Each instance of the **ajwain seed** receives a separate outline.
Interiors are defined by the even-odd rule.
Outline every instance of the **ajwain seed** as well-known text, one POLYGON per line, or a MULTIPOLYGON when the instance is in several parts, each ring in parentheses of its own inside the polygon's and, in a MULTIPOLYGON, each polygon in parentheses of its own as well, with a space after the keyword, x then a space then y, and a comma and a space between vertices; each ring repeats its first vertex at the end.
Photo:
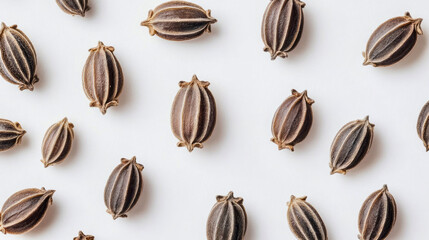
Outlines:
POLYGON ((94 236, 90 235, 86 235, 81 231, 79 231, 79 233, 78 237, 76 237, 72 240, 93 240, 95 239, 94 236))
POLYGON ((416 43, 417 35, 422 35, 423 33, 421 26, 422 18, 413 19, 407 11, 404 15, 406 16, 393 18, 388 20, 378 27, 371 36, 367 44, 366 50, 363 54, 365 59, 363 65, 373 65, 374 67, 391 65, 399 61, 409 53, 416 43))
POLYGON ((75 15, 79 15, 83 17, 85 16, 86 11, 90 10, 90 8, 88 5, 88 0, 56 0, 57 3, 60 8, 66 13, 74 16, 75 15))
POLYGON ((0 119, 0 152, 8 150, 12 148, 21 142, 23 136, 26 132, 26 131, 22 129, 21 125, 17 122, 13 122, 9 120, 4 119, 0 119))
POLYGON ((369 116, 362 120, 358 120, 350 122, 343 126, 337 134, 331 146, 330 161, 331 174, 337 173, 346 174, 346 172, 356 166, 365 156, 371 146, 374 133, 373 134, 374 124, 369 123, 369 116))
POLYGON ((209 215, 207 223, 207 240, 243 240, 246 232, 247 226, 247 217, 245 209, 243 205, 243 198, 234 198, 233 192, 229 192, 227 196, 216 196, 217 203, 213 207, 209 215))
POLYGON ((426 151, 429 151, 429 129, 428 125, 429 121, 429 100, 423 107, 419 115, 417 123, 417 132, 419 137, 423 142, 424 145, 426 149, 426 151))
POLYGON ((46 133, 42 143, 42 158, 41 162, 44 164, 45 168, 59 163, 63 161, 67 157, 71 150, 74 137, 73 124, 68 122, 68 118, 64 118, 64 119, 57 123, 56 123, 49 128, 46 133))

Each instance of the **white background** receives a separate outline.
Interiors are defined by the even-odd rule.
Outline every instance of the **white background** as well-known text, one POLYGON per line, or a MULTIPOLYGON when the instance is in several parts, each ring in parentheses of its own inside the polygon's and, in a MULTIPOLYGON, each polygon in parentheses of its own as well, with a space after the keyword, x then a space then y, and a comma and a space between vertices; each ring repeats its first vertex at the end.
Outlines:
POLYGON ((170 42, 148 34, 148 29, 139 25, 147 16, 147 12, 163 2, 158 0, 90 0, 91 9, 85 18, 69 16, 62 12, 53 0, 3 0, 0 9, 0 20, 9 25, 17 24, 32 40, 38 55, 38 74, 40 79, 33 92, 20 92, 16 86, 0 80, 0 117, 20 122, 27 132, 21 145, 10 151, 0 153, 0 202, 4 202, 13 192, 30 187, 43 187, 56 190, 54 202, 43 222, 33 231, 22 236, 7 235, 1 239, 28 240, 72 239, 80 229, 98 239, 197 240, 205 239, 205 223, 216 196, 232 190, 243 199, 248 215, 248 229, 246 240, 294 239, 286 220, 286 204, 291 194, 308 196, 308 201, 318 210, 326 225, 330 240, 356 239, 358 213, 362 203, 369 194, 387 184, 398 205, 398 219, 389 239, 426 239, 429 213, 427 180, 429 157, 416 133, 416 121, 421 108, 429 98, 429 89, 427 36, 419 36, 417 44, 410 54, 398 64, 387 68, 363 67, 361 54, 371 33, 382 22, 410 10, 412 16, 425 18, 422 24, 423 31, 429 33, 429 5, 426 1, 374 0, 348 1, 306 1, 304 34, 300 43, 287 59, 270 60, 269 54, 264 52, 260 32, 262 16, 269 1, 223 0, 193 1, 211 12, 218 22, 212 26, 212 32, 196 40, 185 42, 170 42), (176 147, 176 140, 170 129, 170 109, 180 80, 189 81, 194 73, 202 80, 209 81, 218 106, 218 121, 213 136, 204 144, 205 148, 188 153, 186 149, 176 147), (119 106, 110 108, 104 117, 97 108, 89 108, 81 83, 81 71, 88 55, 88 49, 96 46, 99 40, 116 48, 115 53, 122 65, 126 81, 119 106), (300 91, 306 89, 313 100, 314 122, 309 136, 292 151, 279 151, 271 141, 271 120, 276 109, 289 94, 292 87, 300 91), (127 219, 114 220, 104 211, 103 192, 108 176, 123 156, 129 158, 134 155, 145 167, 143 173, 145 184, 142 197, 127 219), (345 123, 367 116, 376 125, 372 149, 361 164, 346 175, 329 175, 329 149, 335 134, 345 123), (40 148, 45 130, 65 116, 75 125, 75 139, 72 153, 63 164, 43 169, 40 148))

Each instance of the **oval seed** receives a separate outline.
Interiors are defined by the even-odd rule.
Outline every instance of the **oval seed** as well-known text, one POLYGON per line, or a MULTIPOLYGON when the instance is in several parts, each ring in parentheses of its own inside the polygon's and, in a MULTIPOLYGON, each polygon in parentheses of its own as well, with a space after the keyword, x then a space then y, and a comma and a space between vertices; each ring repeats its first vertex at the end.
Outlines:
POLYGON ((36 76, 37 58, 35 50, 30 40, 22 31, 17 28, 17 25, 13 25, 9 28, 2 22, 0 32, 0 73, 4 79, 13 84, 18 85, 20 90, 29 89, 27 90, 33 91, 35 83, 39 81, 37 74, 36 76))
POLYGON ((315 102, 307 96, 307 90, 299 94, 294 88, 292 91, 292 95, 287 98, 279 107, 274 115, 271 128, 273 136, 271 140, 278 145, 278 149, 281 150, 287 148, 294 152, 294 146, 305 139, 309 132, 311 127, 313 118, 311 105, 315 102))
POLYGON ((8 120, 4 119, 0 119, 0 152, 5 151, 12 148, 21 142, 23 136, 26 132, 26 131, 22 129, 21 125, 17 122, 14 123, 8 120))
POLYGON ((305 201, 307 197, 297 198, 292 195, 289 203, 288 201, 288 207, 287 216, 289 225, 292 232, 293 232, 297 239, 304 240, 328 240, 326 228, 322 219, 314 207, 305 201))
POLYGON ((386 239, 392 229, 394 225, 396 220, 397 210, 396 203, 393 197, 388 190, 387 185, 384 185, 383 188, 373 193, 367 198, 363 204, 359 214, 359 230, 360 234, 358 236, 359 240, 381 240, 386 239))
POLYGON ((47 131, 43 140, 42 145, 42 158, 41 162, 44 164, 45 168, 49 166, 57 164, 63 161, 67 157, 71 150, 72 144, 74 137, 73 124, 68 122, 67 118, 65 118, 57 123, 51 126, 47 131))
POLYGON ((217 20, 211 17, 211 10, 205 10, 201 7, 195 4, 183 1, 170 1, 160 5, 153 10, 149 11, 148 19, 142 22, 141 25, 149 28, 150 35, 156 35, 167 40, 180 41, 193 39, 199 37, 205 32, 211 32, 211 24, 215 23, 217 20))
POLYGON ((45 190, 45 188, 38 189, 32 188, 31 189, 27 189, 17 192, 7 199, 2 208, 1 212, 0 231, 6 234, 21 234, 29 231, 36 227, 42 220, 46 214, 48 208, 52 203, 52 196, 55 191, 53 190, 45 190))
POLYGON ((79 15, 83 17, 85 16, 86 11, 90 10, 90 8, 88 5, 88 0, 56 0, 57 3, 60 8, 66 13, 74 16, 75 15, 79 15))
POLYGON ((79 233, 78 237, 76 237, 72 240, 94 240, 94 236, 89 235, 85 235, 82 231, 79 231, 79 233))
POLYGON ((207 240, 240 240, 244 239, 247 227, 247 217, 242 198, 234 198, 233 192, 229 192, 227 196, 216 196, 217 203, 213 207, 209 215, 207 223, 207 240))
POLYGON ((296 47, 300 40, 303 31, 304 21, 303 9, 306 4, 298 0, 271 0, 265 11, 262 24, 262 38, 265 45, 264 51, 269 52, 273 61, 278 56, 284 58, 288 56, 288 52, 292 51, 296 47))
POLYGON ((106 112, 107 108, 118 105, 118 98, 121 93, 123 85, 123 74, 121 66, 113 53, 114 48, 110 46, 106 46, 101 42, 99 42, 97 47, 90 49, 90 55, 87 60, 83 72, 83 87, 86 95, 90 101, 90 107, 98 107, 104 115, 106 112))
POLYGON ((171 116, 171 125, 174 134, 179 141, 177 144, 178 147, 182 147, 186 146, 190 153, 195 147, 203 149, 203 144, 211 135, 214 129, 216 121, 216 106, 214 98, 208 87, 210 83, 205 81, 199 81, 196 75, 194 75, 191 82, 179 82, 180 89, 175 98, 173 104, 171 116))
POLYGON ((417 125, 417 132, 419 137, 423 142, 424 145, 426 149, 426 151, 429 151, 429 130, 428 126, 429 118, 429 100, 423 107, 419 115, 417 125))
POLYGON ((413 19, 407 11, 404 15, 406 16, 393 18, 388 20, 378 27, 371 36, 367 44, 366 50, 363 54, 365 59, 363 65, 373 65, 374 67, 391 65, 399 61, 409 53, 416 43, 417 35, 422 35, 423 33, 421 26, 422 18, 413 19))
POLYGON ((331 159, 330 164, 331 170, 331 174, 337 173, 346 174, 346 172, 356 166, 363 159, 370 148, 372 143, 373 135, 373 131, 374 125, 369 122, 369 116, 362 120, 358 120, 350 122, 343 126, 337 134, 331 146, 331 159))

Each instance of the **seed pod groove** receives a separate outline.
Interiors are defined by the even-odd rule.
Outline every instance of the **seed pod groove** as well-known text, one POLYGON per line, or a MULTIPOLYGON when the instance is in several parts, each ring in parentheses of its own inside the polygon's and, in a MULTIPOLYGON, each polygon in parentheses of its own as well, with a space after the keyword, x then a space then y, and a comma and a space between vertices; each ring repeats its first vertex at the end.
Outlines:
POLYGON ((278 145, 278 149, 281 150, 287 148, 294 152, 294 145, 304 140, 311 128, 313 118, 311 105, 315 102, 307 96, 307 90, 299 94, 294 88, 292 91, 292 95, 287 98, 278 108, 273 118, 271 130, 272 130, 273 137, 271 141, 278 145))
POLYGON ((23 136, 26 132, 26 131, 22 129, 21 125, 17 122, 14 123, 8 120, 4 119, 0 119, 0 152, 5 151, 12 148, 21 142, 23 136))
POLYGON ((417 125, 417 132, 419 137, 423 142, 424 145, 426 149, 426 151, 429 151, 429 130, 428 126, 429 120, 429 100, 423 107, 419 115, 417 125))
POLYGON ((148 19, 142 22, 141 25, 149 28, 150 35, 156 35, 167 40, 180 41, 193 39, 199 37, 205 32, 211 32, 211 24, 215 23, 217 20, 211 17, 211 10, 205 10, 201 7, 195 4, 183 1, 170 1, 160 5, 153 10, 149 10, 148 19))
POLYGON ((78 237, 76 237, 72 240, 94 240, 94 236, 89 235, 85 235, 82 231, 79 231, 79 233, 78 237))
POLYGON ((247 227, 247 217, 242 198, 234 198, 233 192, 229 192, 227 196, 216 196, 217 203, 213 207, 208 218, 207 225, 207 240, 240 240, 244 239, 247 227))
POLYGON ((66 13, 74 16, 75 15, 79 15, 83 17, 85 17, 85 15, 86 11, 90 10, 90 7, 88 5, 88 0, 56 0, 57 3, 60 8, 66 13))
POLYGON ((71 150, 74 137, 73 124, 68 122, 67 118, 65 118, 57 123, 51 126, 47 131, 43 140, 42 145, 42 158, 41 162, 44 164, 45 168, 49 166, 57 164, 63 161, 67 157, 71 150))

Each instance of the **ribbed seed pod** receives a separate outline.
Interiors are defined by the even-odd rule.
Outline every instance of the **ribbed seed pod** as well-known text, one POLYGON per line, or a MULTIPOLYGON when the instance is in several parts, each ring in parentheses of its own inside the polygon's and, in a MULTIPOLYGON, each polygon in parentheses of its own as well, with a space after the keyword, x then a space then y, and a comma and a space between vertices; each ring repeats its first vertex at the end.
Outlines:
POLYGON ((119 217, 127 217, 126 213, 130 211, 134 207, 138 200, 140 196, 141 192, 143 188, 143 180, 141 172, 144 167, 136 162, 136 157, 134 157, 130 160, 123 158, 121 159, 121 163, 114 169, 109 178, 106 185, 104 194, 104 198, 105 204, 107 208, 107 212, 113 216, 113 219, 117 219, 119 217))
POLYGON ((407 11, 404 15, 406 16, 393 18, 388 20, 378 27, 371 36, 367 44, 366 50, 363 54, 365 59, 363 65, 373 65, 374 67, 391 65, 399 61, 409 53, 416 43, 417 35, 422 35, 423 33, 421 26, 422 18, 413 19, 407 11))
POLYGON ((75 15, 79 15, 83 17, 85 16, 86 11, 90 10, 90 8, 88 5, 88 0, 56 0, 57 3, 60 8, 66 13, 74 16, 75 15))
POLYGON ((211 135, 214 129, 216 121, 216 106, 214 98, 208 87, 210 83, 205 81, 199 81, 196 75, 194 75, 191 82, 179 82, 180 89, 175 98, 173 104, 171 116, 171 124, 173 133, 179 141, 177 144, 178 147, 182 147, 186 146, 190 153, 195 147, 203 149, 203 142, 207 140, 211 135))
POLYGON ((4 79, 13 84, 18 85, 20 90, 29 89, 27 90, 33 91, 35 83, 39 81, 37 74, 36 76, 37 58, 35 50, 30 40, 22 31, 17 28, 17 25, 13 25, 8 27, 2 22, 0 32, 0 73, 4 79))
POLYGON ((322 219, 316 210, 313 206, 306 202, 307 197, 297 198, 292 195, 289 203, 288 201, 288 207, 287 216, 289 225, 292 232, 293 232, 297 239, 302 240, 328 240, 326 228, 322 219))
POLYGON ((370 148, 372 143, 373 136, 373 132, 374 124, 369 123, 369 116, 362 120, 358 120, 350 122, 343 126, 337 134, 331 146, 331 158, 330 162, 331 174, 337 173, 346 174, 346 172, 356 166, 364 157, 370 148))
POLYGON ((359 218, 358 222, 360 234, 358 236, 359 240, 382 240, 386 239, 392 229, 394 225, 396 220, 397 210, 396 203, 393 197, 388 190, 387 185, 384 185, 383 188, 373 193, 367 198, 363 204, 359 214, 359 218))
POLYGON ((271 0, 265 11, 262 24, 262 38, 265 45, 264 51, 269 52, 273 61, 278 56, 284 58, 288 56, 288 52, 292 51, 300 41, 304 25, 304 20, 303 9, 306 4, 298 0, 271 0))
POLYGON ((217 203, 213 207, 208 218, 207 225, 207 240, 240 240, 244 239, 247 227, 247 217, 242 198, 234 198, 233 192, 229 192, 227 196, 216 196, 217 203))
POLYGON ((73 138, 74 138, 73 124, 68 122, 68 118, 64 118, 64 119, 57 123, 56 123, 49 128, 46 133, 42 143, 42 158, 41 162, 44 164, 45 168, 49 166, 57 164, 63 161, 67 156, 69 154, 72 147, 73 138))
POLYGON ((106 112, 107 108, 118 105, 118 98, 122 90, 124 77, 120 63, 113 54, 114 47, 106 46, 101 42, 99 42, 97 47, 90 49, 90 54, 83 69, 83 87, 86 95, 91 102, 89 107, 98 107, 104 115, 106 112))
POLYGON ((205 32, 211 32, 211 24, 215 23, 217 20, 211 17, 211 10, 205 10, 201 7, 195 4, 183 1, 170 1, 160 5, 153 10, 149 10, 148 19, 142 22, 141 25, 149 28, 150 35, 157 35, 162 38, 167 40, 180 41, 193 39, 199 37, 205 32))
POLYGON ((82 231, 79 231, 79 233, 78 237, 76 237, 72 240, 93 240, 95 239, 94 236, 89 235, 85 235, 82 231))
POLYGON ((45 190, 45 188, 38 189, 30 188, 17 192, 7 199, 2 208, 1 214, 0 231, 6 234, 21 234, 29 231, 36 227, 41 222, 45 215, 49 206, 52 204, 52 196, 55 191, 53 190, 45 190))
POLYGON ((271 130, 272 130, 273 137, 271 141, 278 145, 278 149, 281 150, 287 148, 294 152, 294 146, 305 139, 311 128, 313 117, 311 105, 315 102, 307 96, 307 90, 299 94, 294 88, 292 91, 292 95, 287 98, 278 108, 273 118, 271 130))
POLYGON ((26 132, 26 131, 22 129, 21 125, 17 122, 14 123, 8 120, 4 119, 0 119, 0 152, 5 151, 12 148, 21 142, 23 136, 26 132))
POLYGON ((424 145, 426 149, 426 151, 429 151, 429 104, 429 100, 423 107, 419 115, 417 123, 417 132, 419 137, 423 142, 424 145))

